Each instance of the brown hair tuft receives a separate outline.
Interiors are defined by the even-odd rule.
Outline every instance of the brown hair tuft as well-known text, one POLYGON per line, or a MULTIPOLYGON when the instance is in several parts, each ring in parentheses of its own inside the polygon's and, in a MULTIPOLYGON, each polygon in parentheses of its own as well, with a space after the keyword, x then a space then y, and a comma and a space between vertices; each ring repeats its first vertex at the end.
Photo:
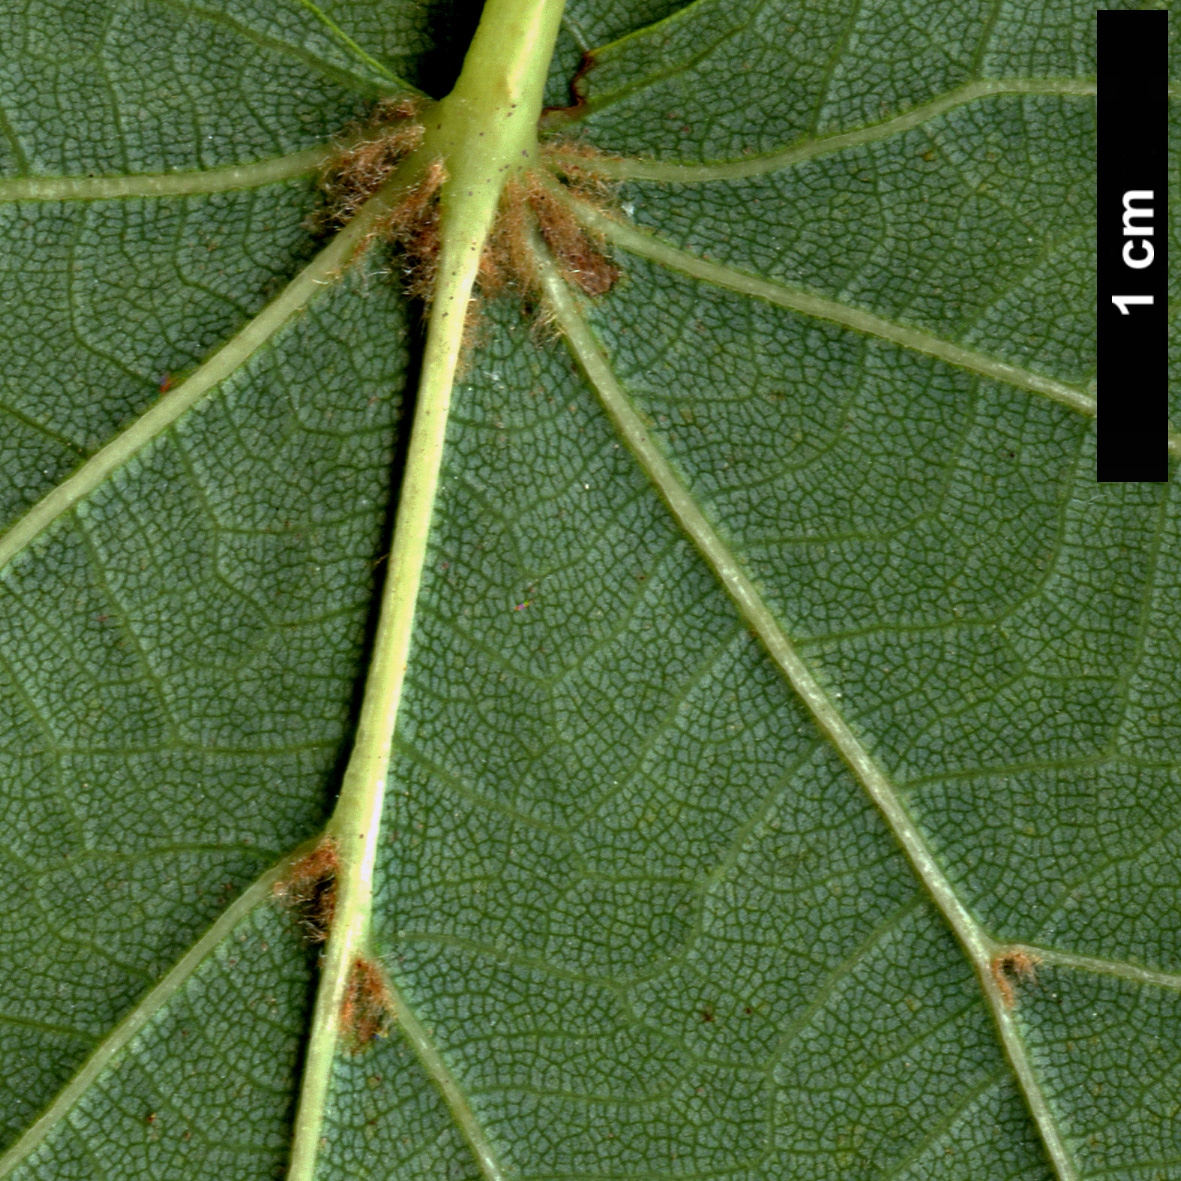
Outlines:
POLYGON ((294 864, 286 878, 279 880, 273 888, 271 896, 293 914, 307 942, 318 943, 326 940, 334 917, 336 897, 336 877, 339 864, 338 848, 334 838, 325 836, 312 851, 294 864))
POLYGON ((341 1006, 340 1019, 346 1043, 354 1053, 364 1049, 375 1037, 387 1035, 394 1016, 392 996, 384 971, 376 961, 363 956, 357 956, 351 965, 344 998, 341 1006))

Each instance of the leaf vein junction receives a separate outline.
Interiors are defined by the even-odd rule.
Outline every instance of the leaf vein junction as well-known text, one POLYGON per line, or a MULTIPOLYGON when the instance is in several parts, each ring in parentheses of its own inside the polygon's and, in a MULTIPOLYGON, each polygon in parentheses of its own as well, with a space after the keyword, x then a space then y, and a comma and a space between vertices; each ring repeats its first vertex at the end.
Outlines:
POLYGON ((1062 1181, 1077 1181, 1078 1175, 1024 1041, 991 974, 989 965, 997 948, 955 891, 888 776, 870 754, 812 673, 730 549, 714 529, 651 436, 620 385, 571 292, 566 287, 552 259, 538 259, 543 286, 570 347, 610 417, 678 521, 692 539, 744 618, 763 642, 767 652, 884 817, 915 872, 959 940, 975 970, 992 1013, 1002 1045, 1012 1065, 1046 1149, 1062 1181))

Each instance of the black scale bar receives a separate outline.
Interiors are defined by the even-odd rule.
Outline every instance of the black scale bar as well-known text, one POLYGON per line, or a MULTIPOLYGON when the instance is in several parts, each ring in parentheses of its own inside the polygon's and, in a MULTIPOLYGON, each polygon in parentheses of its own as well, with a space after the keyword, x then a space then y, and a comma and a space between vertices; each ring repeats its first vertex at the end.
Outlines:
POLYGON ((1167 83, 1167 10, 1100 10, 1097 14, 1097 84, 1098 190, 1097 194, 1098 352, 1097 480, 1105 482, 1160 482, 1168 479, 1167 430, 1167 83))

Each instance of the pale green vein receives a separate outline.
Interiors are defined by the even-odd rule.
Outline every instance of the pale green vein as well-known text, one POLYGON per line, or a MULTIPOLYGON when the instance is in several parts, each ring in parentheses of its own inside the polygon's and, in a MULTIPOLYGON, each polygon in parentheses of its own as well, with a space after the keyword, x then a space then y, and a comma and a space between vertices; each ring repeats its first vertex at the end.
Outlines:
POLYGON ((103 447, 47 495, 0 538, 0 570, 27 547, 39 534, 86 498, 119 468, 175 423, 267 343, 328 284, 335 280, 362 247, 372 228, 389 210, 389 195, 378 194, 366 204, 351 223, 292 280, 285 290, 183 383, 151 406, 139 419, 103 447))
POLYGON ((160 981, 109 1034, 44 1112, 0 1159, 0 1177, 6 1176, 40 1144, 87 1092, 99 1076, 149 1023, 155 1015, 187 982, 198 968, 223 942, 236 925, 257 907, 270 900, 275 883, 287 873, 292 863, 309 850, 302 848, 290 855, 264 874, 224 911, 208 930, 160 981))
POLYGON ((1019 944, 1006 949, 1027 954, 1037 961, 1054 966, 1075 969, 1181 992, 1181 974, 1140 967, 1126 962, 1079 955, 1055 949, 1033 945, 1019 944))
POLYGON ((1169 430, 1168 435, 1168 453, 1175 458, 1181 459, 1181 432, 1169 430))
POLYGON ((1060 1181, 1076 1181, 1078 1177, 1022 1040, 990 965, 1000 946, 985 933, 954 890, 888 776, 859 739, 802 658, 730 548, 702 512, 692 494, 658 446, 616 378, 608 360, 551 258, 539 246, 539 274, 558 325, 610 418, 676 518, 711 567, 746 622, 763 643, 765 649, 882 814, 918 876, 964 948, 991 1009, 1000 1039, 1060 1181))
POLYGON ((869 929, 845 954, 842 959, 817 980, 808 1003, 794 1013, 791 1020, 783 1026, 771 1060, 776 1066, 780 1063, 800 1037, 838 994, 840 985, 854 978, 857 969, 863 966, 872 951, 884 948, 908 920, 926 909, 919 895, 900 906, 869 929))
MULTIPOLYGON (((615 90, 599 94, 584 104, 579 104, 576 115, 569 109, 551 109, 541 123, 543 130, 551 130, 613 105, 664 80, 677 77, 703 62, 720 47, 744 31, 750 23, 750 14, 741 8, 734 24, 727 28, 719 27, 719 12, 713 4, 713 19, 709 24, 709 41, 698 37, 693 53, 667 65, 663 64, 641 78, 615 90)), ((596 63, 602 62, 611 52, 633 40, 651 36, 655 29, 666 28, 689 17, 692 11, 709 0, 695 0, 667 17, 621 37, 592 51, 596 63)))
POLYGON ((311 0, 299 0, 300 4, 317 18, 331 33, 337 40, 359 59, 375 71, 396 82, 401 82, 388 68, 361 48, 359 44, 311 0))
POLYGON ((577 215, 590 228, 625 249, 683 274, 878 338, 992 380, 1016 386, 1058 402, 1090 417, 1096 414, 1096 400, 1081 389, 914 328, 875 315, 870 312, 712 262, 672 246, 647 233, 607 217, 584 202, 570 202, 577 215))
POLYGON ((558 324, 620 433, 739 608, 744 620, 752 627, 826 733, 856 772, 887 817, 932 893, 963 940, 984 956, 985 944, 976 923, 952 889, 902 805, 890 781, 848 727, 843 718, 800 657, 762 597, 654 441, 616 379, 608 361, 574 301, 551 265, 542 265, 545 290, 557 316, 558 324))
MULTIPOLYGON (((725 11, 715 7, 712 22, 698 27, 710 39, 698 38, 694 51, 671 64, 656 70, 622 88, 598 96, 588 104, 589 110, 597 110, 612 105, 670 78, 685 74, 700 66, 720 48, 743 32, 749 22, 749 17, 729 27, 715 31, 719 19, 725 11)), ((676 13, 672 19, 679 19, 682 14, 676 13)), ((598 57, 602 60, 601 52, 598 57)))
POLYGON ((250 164, 168 173, 102 177, 24 177, 0 179, 0 202, 27 200, 96 200, 131 197, 148 197, 203 194, 256 187, 316 174, 333 154, 326 146, 303 151, 250 164))
POLYGON ((912 1151, 895 1161, 879 1174, 877 1181, 891 1181, 895 1178, 906 1178, 920 1175, 927 1170, 915 1169, 926 1158, 931 1161, 931 1171, 937 1175, 943 1162, 938 1160, 938 1155, 946 1157, 957 1150, 954 1144, 943 1143, 959 1122, 973 1113, 978 1102, 994 1089, 999 1090, 1007 1083, 1007 1077, 1003 1071, 999 1070, 984 1077, 962 1094, 956 1096, 954 1105, 944 1111, 943 1116, 925 1125, 923 1138, 912 1151), (941 1146, 942 1154, 936 1153, 941 1146))
MULTIPOLYGON (((666 17, 619 36, 614 40, 598 47, 595 51, 595 56, 601 61, 614 51, 633 43, 640 42, 651 36, 654 30, 670 30, 678 23, 693 19, 698 10, 707 9, 716 11, 716 0, 690 0, 666 17)), ((737 26, 739 30, 744 26, 737 26)))
MULTIPOLYGON (((505 183, 532 161, 546 71, 560 24, 564 0, 487 0, 454 90, 436 106, 420 147, 401 167, 419 171, 437 162, 444 174, 439 193, 439 259, 405 470, 402 479, 385 584, 352 749, 327 831, 339 849, 334 914, 325 950, 303 1071, 287 1181, 314 1181, 342 1019, 342 1000, 356 962, 369 956, 374 869, 392 745, 410 654, 418 599, 441 468, 453 389, 462 350, 472 290, 505 183)), ((412 1024, 411 1041, 447 1101, 487 1181, 501 1181, 502 1172, 484 1131, 427 1035, 400 1000, 401 1017, 412 1024)))
POLYGON ((27 157, 19 138, 5 113, 0 110, 0 134, 8 144, 13 160, 21 170, 27 170, 28 166, 27 157))
POLYGON ((88 1031, 64 1025, 33 1018, 29 1018, 5 1012, 0 1017, 0 1023, 5 1028, 14 1028, 28 1030, 62 1039, 71 1039, 77 1042, 88 1043, 93 1035, 88 1031))
POLYGON ((395 987, 391 986, 395 1015, 399 1026, 418 1056, 424 1068, 437 1085, 459 1127, 467 1139, 483 1175, 486 1181, 502 1181, 503 1173, 496 1154, 464 1093, 437 1049, 429 1033, 395 987))
MULTIPOLYGON (((893 136, 921 125, 955 108, 988 96, 1042 94, 1082 97, 1095 96, 1096 84, 1090 81, 1063 79, 1016 79, 1012 80, 984 80, 968 84, 937 99, 893 118, 848 132, 814 138, 768 154, 736 160, 701 164, 688 164, 628 158, 593 157, 572 153, 568 159, 580 168, 614 179, 678 182, 701 182, 761 175, 787 166, 893 136)), ((561 160, 563 153, 558 149, 553 154, 561 160)))
POLYGON ((0 401, 0 412, 11 423, 18 423, 50 440, 56 445, 73 452, 80 457, 85 457, 86 452, 72 439, 9 403, 0 401))
MULTIPOLYGON (((228 12, 200 6, 187 0, 157 0, 157 1, 189 16, 233 32, 236 36, 252 43, 265 51, 302 63, 316 75, 339 82, 344 86, 355 89, 359 83, 368 89, 373 86, 373 81, 362 73, 335 65, 314 49, 262 32, 244 20, 233 17, 228 12)), ((381 67, 381 74, 392 77, 385 68, 381 67)), ((361 60, 367 59, 361 54, 361 60)))

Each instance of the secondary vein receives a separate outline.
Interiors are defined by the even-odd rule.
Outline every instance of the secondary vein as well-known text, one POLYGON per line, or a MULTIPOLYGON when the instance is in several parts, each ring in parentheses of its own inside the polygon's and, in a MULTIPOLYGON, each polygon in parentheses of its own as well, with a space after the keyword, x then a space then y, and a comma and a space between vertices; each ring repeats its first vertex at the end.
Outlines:
POLYGON ((189 980, 201 964, 221 946, 230 932, 255 909, 270 900, 272 888, 303 850, 297 850, 264 874, 238 897, 160 981, 97 1046, 92 1054, 44 1112, 0 1159, 0 1177, 6 1176, 40 1144, 61 1122, 78 1101, 88 1092, 100 1075, 150 1022, 153 1017, 189 980))
POLYGON ((79 505, 119 469, 186 414, 268 342, 348 265, 374 226, 389 210, 388 195, 376 195, 347 227, 270 303, 182 384, 165 395, 135 421, 93 455, 35 505, 0 538, 0 570, 6 566, 51 525, 79 505))
POLYGON ((318 147, 301 152, 247 164, 175 172, 102 177, 82 176, 31 176, 0 179, 0 202, 13 201, 97 200, 135 197, 183 196, 235 190, 283 182, 316 173, 334 154, 328 148, 318 147))
POLYGON ((624 249, 690 276, 791 310, 840 325, 938 359, 963 370, 1036 393, 1092 417, 1096 414, 1096 399, 1076 387, 909 326, 874 315, 867 311, 710 261, 667 244, 651 234, 616 221, 583 202, 570 201, 577 215, 586 225, 624 249))
POLYGON ((889 777, 852 729, 801 657, 734 553, 699 508, 692 493, 650 434, 619 382, 571 292, 565 286, 551 260, 544 257, 538 263, 545 291, 563 334, 613 423, 679 522, 721 582, 744 620, 760 639, 771 658, 811 714, 819 729, 839 752, 883 816, 919 878, 959 940, 976 974, 994 1019, 1002 1047, 1017 1078, 1060 1181, 1077 1181, 1077 1174, 1018 1029, 990 967, 1000 947, 989 937, 955 892, 914 819, 910 815, 889 777))
POLYGON ((771 153, 739 159, 697 164, 687 164, 657 160, 606 156, 589 158, 579 153, 570 153, 570 159, 584 169, 612 179, 645 180, 684 183, 723 180, 763 175, 787 166, 893 136, 919 126, 953 109, 983 97, 1014 95, 1058 95, 1074 97, 1093 97, 1096 92, 1096 83, 1086 80, 1062 79, 1000 79, 973 82, 895 117, 849 131, 814 137, 771 153))

